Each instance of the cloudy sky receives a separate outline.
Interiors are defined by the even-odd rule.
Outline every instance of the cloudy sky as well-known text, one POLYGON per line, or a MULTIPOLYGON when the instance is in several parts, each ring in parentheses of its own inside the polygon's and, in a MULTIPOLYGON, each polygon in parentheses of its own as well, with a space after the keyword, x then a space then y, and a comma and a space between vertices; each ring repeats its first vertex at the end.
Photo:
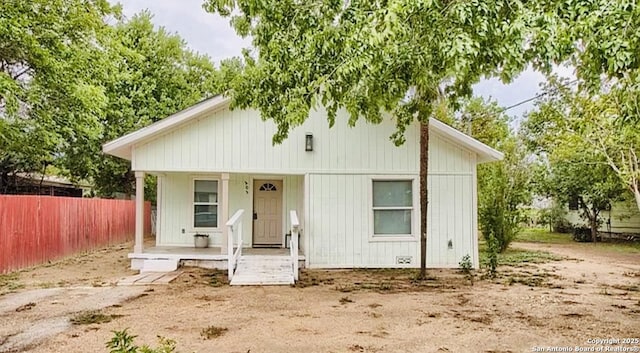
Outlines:
MULTIPOLYGON (((158 26, 163 26, 168 31, 178 33, 188 44, 191 49, 207 54, 216 62, 232 56, 240 56, 242 48, 250 46, 250 40, 239 38, 230 26, 227 19, 206 12, 201 8, 202 0, 120 0, 125 17, 130 17, 147 8, 154 16, 153 21, 158 26)), ((504 107, 510 106, 532 97, 539 93, 539 84, 545 80, 542 75, 532 70, 524 71, 511 85, 505 85, 496 79, 485 80, 474 86, 474 92, 478 95, 497 100, 500 105, 504 107)), ((509 110, 508 114, 519 118, 526 111, 532 109, 533 102, 509 110)))

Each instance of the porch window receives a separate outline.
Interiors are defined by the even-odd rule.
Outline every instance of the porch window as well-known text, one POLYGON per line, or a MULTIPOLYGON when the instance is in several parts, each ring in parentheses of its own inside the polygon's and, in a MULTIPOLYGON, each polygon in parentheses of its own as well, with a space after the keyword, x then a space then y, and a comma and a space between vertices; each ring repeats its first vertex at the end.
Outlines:
POLYGON ((193 224, 194 228, 218 228, 218 180, 194 180, 193 219, 193 224))
POLYGON ((374 236, 387 236, 391 235, 412 236, 413 195, 413 180, 373 180, 373 202, 374 236))

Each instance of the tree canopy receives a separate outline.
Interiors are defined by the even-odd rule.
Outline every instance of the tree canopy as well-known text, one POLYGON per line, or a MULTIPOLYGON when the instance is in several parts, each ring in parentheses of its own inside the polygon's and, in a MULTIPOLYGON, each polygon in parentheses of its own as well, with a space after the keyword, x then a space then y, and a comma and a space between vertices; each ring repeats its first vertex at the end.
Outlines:
POLYGON ((106 0, 28 1, 7 0, 0 3, 0 190, 9 172, 32 171, 42 171, 57 160, 68 160, 72 147, 80 140, 97 138, 101 132, 99 118, 107 103, 104 87, 99 83, 107 71, 108 63, 103 54, 103 36, 108 30, 105 19, 119 14, 118 9, 111 7, 106 0))
POLYGON ((133 176, 128 162, 102 154, 101 147, 103 143, 145 126, 185 108, 204 98, 221 92, 243 67, 239 59, 224 60, 217 70, 209 57, 191 51, 180 37, 152 24, 150 12, 143 12, 128 19, 121 17, 119 8, 110 6, 106 0, 10 1, 0 4, 0 193, 12 177, 20 173, 45 172, 50 165, 75 180, 83 179, 93 182, 99 195, 109 196, 116 192, 131 194, 133 187, 133 176))
POLYGON ((625 189, 633 189, 628 183, 624 183, 611 167, 609 158, 619 160, 621 154, 606 152, 613 148, 626 154, 632 145, 620 144, 626 135, 617 136, 618 127, 626 131, 625 123, 606 113, 612 111, 598 104, 606 104, 608 93, 598 95, 581 93, 575 88, 562 81, 552 80, 546 90, 547 96, 538 103, 536 109, 528 115, 523 127, 523 135, 529 148, 537 157, 539 174, 536 180, 538 193, 552 197, 561 204, 576 203, 581 215, 589 224, 592 240, 596 239, 597 230, 600 224, 600 212, 609 208, 613 202, 624 198, 625 189))
POLYGON ((326 110, 329 127, 335 124, 338 108, 349 112, 348 124, 353 127, 359 118, 379 124, 385 112, 392 115, 397 128, 390 138, 398 145, 403 143, 405 130, 417 120, 420 124, 421 278, 425 278, 425 266, 428 195, 427 185, 429 132, 428 122, 436 107, 444 101, 456 107, 460 97, 470 96, 472 85, 484 77, 497 76, 507 82, 530 65, 549 74, 554 63, 572 63, 578 67, 578 76, 588 83, 585 87, 598 86, 600 76, 623 77, 626 71, 639 67, 640 36, 637 32, 640 10, 636 3, 626 0, 554 1, 548 0, 520 1, 500 0, 478 1, 399 0, 380 1, 354 0, 296 1, 290 0, 205 0, 204 9, 229 17, 238 35, 251 36, 256 53, 245 52, 246 67, 242 76, 232 85, 233 106, 257 108, 265 119, 273 120, 278 128, 272 142, 279 143, 288 136, 289 131, 304 122, 319 102, 326 110))
POLYGON ((640 10, 636 3, 625 0, 556 1, 540 0, 523 2, 503 0, 481 1, 424 1, 406 0, 373 2, 361 0, 347 1, 332 0, 311 2, 240 0, 207 0, 205 10, 232 17, 231 22, 240 35, 251 35, 257 53, 245 56, 247 67, 243 79, 234 86, 233 94, 237 107, 258 107, 266 119, 272 119, 279 127, 273 142, 283 141, 290 129, 301 124, 307 117, 310 109, 320 102, 327 108, 329 124, 334 124, 337 109, 344 108, 350 113, 349 125, 361 117, 372 122, 379 122, 384 111, 392 113, 399 129, 392 137, 396 143, 403 143, 403 131, 415 118, 425 122, 438 99, 438 88, 444 87, 450 102, 456 103, 457 97, 471 94, 471 86, 485 76, 498 76, 507 82, 530 64, 545 72, 550 72, 553 64, 569 62, 577 66, 577 75, 590 84, 598 84, 600 76, 623 77, 628 70, 637 69, 639 64, 640 34, 634 29, 640 26, 640 10))

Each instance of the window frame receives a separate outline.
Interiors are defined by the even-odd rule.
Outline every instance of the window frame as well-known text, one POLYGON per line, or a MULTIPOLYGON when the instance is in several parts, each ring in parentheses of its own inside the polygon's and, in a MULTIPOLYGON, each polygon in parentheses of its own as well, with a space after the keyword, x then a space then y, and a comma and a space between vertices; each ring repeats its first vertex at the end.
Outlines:
POLYGON ((417 223, 419 215, 419 185, 417 176, 413 175, 383 175, 379 176, 372 176, 369 181, 369 194, 368 201, 370 220, 369 242, 403 241, 410 241, 414 242, 418 240, 418 234, 417 223), (388 181, 411 182, 412 198, 412 206, 374 207, 374 202, 373 198, 374 192, 374 183, 378 181, 388 181), (410 234, 375 234, 375 210, 410 210, 411 217, 410 234))
POLYGON ((191 177, 190 210, 190 228, 193 232, 204 231, 216 231, 220 230, 220 218, 221 196, 221 182, 220 178, 214 177, 191 177), (218 226, 216 227, 195 227, 195 205, 216 205, 217 207, 216 222, 218 226), (217 181, 217 195, 218 195, 216 203, 204 202, 195 202, 195 187, 196 181, 217 181))

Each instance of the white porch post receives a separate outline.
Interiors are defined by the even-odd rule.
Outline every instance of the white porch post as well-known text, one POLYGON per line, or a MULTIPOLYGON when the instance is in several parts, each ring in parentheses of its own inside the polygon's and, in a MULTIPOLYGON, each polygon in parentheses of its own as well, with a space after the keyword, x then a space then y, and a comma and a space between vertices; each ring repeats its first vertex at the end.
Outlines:
POLYGON ((229 218, 229 173, 222 173, 221 177, 222 185, 222 197, 221 201, 222 205, 222 209, 220 210, 222 221, 221 219, 221 224, 218 225, 222 227, 221 254, 227 254, 228 240, 228 227, 224 226, 229 218))
POLYGON ((143 253, 144 219, 144 179, 145 173, 136 171, 135 173, 136 183, 135 215, 135 236, 134 253, 143 253))

